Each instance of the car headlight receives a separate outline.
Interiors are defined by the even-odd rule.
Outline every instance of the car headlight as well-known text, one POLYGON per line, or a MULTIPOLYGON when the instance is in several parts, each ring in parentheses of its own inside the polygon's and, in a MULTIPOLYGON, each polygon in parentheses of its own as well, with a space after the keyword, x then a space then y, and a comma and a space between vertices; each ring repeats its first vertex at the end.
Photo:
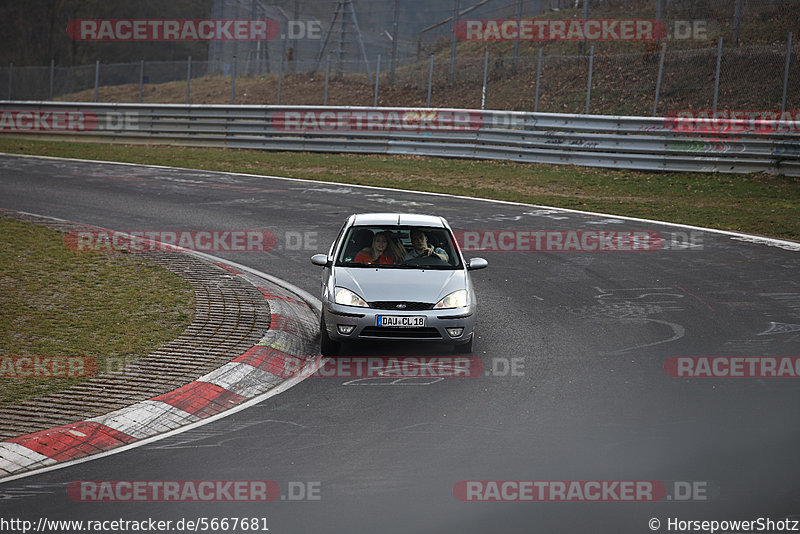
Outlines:
POLYGON ((467 307, 469 300, 467 290, 459 290, 449 294, 435 304, 434 309, 439 309, 458 308, 467 307))
POLYGON ((336 304, 361 307, 368 307, 368 304, 357 294, 347 289, 340 287, 335 287, 335 296, 334 300, 336 304))

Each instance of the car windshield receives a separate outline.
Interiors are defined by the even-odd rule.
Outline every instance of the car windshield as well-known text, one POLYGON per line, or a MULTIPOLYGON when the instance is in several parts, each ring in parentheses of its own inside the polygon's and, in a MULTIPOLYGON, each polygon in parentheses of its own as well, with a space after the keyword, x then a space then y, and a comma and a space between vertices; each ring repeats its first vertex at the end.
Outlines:
POLYGON ((461 267, 461 261, 449 230, 442 228, 393 226, 389 227, 371 226, 353 226, 348 231, 337 257, 337 266, 392 268, 456 269, 461 267))

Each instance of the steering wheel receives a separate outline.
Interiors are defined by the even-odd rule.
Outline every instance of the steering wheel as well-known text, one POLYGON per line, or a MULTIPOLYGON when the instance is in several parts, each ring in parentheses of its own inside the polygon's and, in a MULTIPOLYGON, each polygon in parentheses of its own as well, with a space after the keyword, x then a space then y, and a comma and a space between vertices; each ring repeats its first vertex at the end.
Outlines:
POLYGON ((438 256, 434 254, 428 256, 419 256, 408 260, 403 262, 404 265, 434 266, 439 265, 444 265, 449 264, 438 256))

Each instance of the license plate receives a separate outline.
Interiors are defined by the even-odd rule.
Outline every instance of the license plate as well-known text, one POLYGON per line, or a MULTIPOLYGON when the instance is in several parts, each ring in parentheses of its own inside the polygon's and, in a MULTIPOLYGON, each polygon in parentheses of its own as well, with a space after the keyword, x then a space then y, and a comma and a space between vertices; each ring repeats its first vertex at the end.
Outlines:
POLYGON ((385 316, 379 315, 377 318, 377 327, 396 327, 405 328, 424 327, 426 316, 385 316))

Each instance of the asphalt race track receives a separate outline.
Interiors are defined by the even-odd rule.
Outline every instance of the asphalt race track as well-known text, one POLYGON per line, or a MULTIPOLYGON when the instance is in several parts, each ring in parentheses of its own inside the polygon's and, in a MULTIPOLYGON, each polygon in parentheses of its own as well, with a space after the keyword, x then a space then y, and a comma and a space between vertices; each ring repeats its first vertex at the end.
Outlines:
MULTIPOLYGON (((484 251, 465 255, 486 257, 490 267, 473 274, 479 300, 478 338, 473 351, 486 370, 478 377, 404 381, 313 377, 258 405, 193 430, 128 451, 0 485, 0 517, 97 520, 259 517, 270 532, 458 533, 531 532, 650 532, 654 517, 667 532, 670 520, 800 519, 800 391, 797 378, 674 378, 664 368, 670 357, 800 357, 800 251, 720 234, 615 218, 451 197, 210 172, 0 156, 0 206, 120 230, 188 230, 271 229, 280 246, 269 253, 223 252, 213 253, 283 279, 317 296, 321 270, 308 261, 313 253, 326 251, 346 217, 353 212, 403 211, 443 215, 455 230, 657 231, 666 242, 656 251, 484 251), (271 502, 75 502, 66 495, 68 483, 82 481, 268 480, 277 482, 283 497, 271 502), (658 502, 464 502, 456 497, 465 481, 658 481, 667 491, 658 502)), ((372 344, 350 348, 349 356, 449 356, 448 347, 372 344)))

